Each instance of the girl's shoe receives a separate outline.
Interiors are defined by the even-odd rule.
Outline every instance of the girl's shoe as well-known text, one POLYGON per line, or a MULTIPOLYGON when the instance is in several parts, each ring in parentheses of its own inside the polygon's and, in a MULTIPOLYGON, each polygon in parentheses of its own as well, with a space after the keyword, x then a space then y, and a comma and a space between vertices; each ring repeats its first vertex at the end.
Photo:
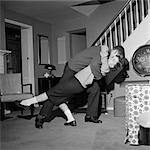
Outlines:
POLYGON ((75 120, 72 120, 74 121, 64 123, 65 126, 77 126, 77 124, 75 120))

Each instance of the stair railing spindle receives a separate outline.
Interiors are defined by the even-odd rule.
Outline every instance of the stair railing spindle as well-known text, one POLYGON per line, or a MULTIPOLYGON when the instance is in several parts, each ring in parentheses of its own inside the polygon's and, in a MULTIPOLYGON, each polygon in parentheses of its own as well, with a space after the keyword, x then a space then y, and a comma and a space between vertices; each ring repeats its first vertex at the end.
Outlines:
POLYGON ((136 14, 137 26, 139 25, 139 18, 138 5, 138 0, 136 0, 136 14))
POLYGON ((130 15, 131 27, 131 34, 133 31, 133 15, 132 4, 132 0, 130 2, 130 15))
POLYGON ((150 0, 148 0, 148 13, 150 13, 150 0))
POLYGON ((113 47, 113 43, 112 39, 113 41, 112 34, 112 27, 110 25, 109 29, 110 35, 110 46, 111 50, 113 47))
POLYGON ((102 38, 100 38, 100 39, 99 42, 100 40, 100 45, 102 45, 102 38))
POLYGON ((141 0, 141 4, 142 14, 142 22, 144 19, 144 2, 145 1, 141 0))
POLYGON ((118 45, 118 35, 117 31, 116 20, 114 21, 115 29, 115 44, 118 45))
POLYGON ((123 36, 122 23, 121 14, 119 14, 120 24, 120 40, 122 46, 123 40, 123 36))
POLYGON ((105 40, 105 44, 108 45, 107 38, 107 32, 106 34, 107 30, 104 34, 105 34, 104 37, 105 40))
POLYGON ((127 15, 126 6, 124 10, 125 14, 125 22, 126 34, 126 38, 124 39, 127 39, 128 35, 128 24, 127 15))

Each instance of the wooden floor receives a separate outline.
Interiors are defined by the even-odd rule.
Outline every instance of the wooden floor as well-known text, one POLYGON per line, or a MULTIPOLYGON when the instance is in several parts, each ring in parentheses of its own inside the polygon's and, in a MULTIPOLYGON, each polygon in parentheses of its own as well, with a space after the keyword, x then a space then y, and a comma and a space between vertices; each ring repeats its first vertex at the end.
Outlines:
MULTIPOLYGON (((77 123, 77 127, 67 127, 63 125, 65 121, 62 117, 57 117, 50 122, 44 124, 44 128, 40 130, 34 127, 34 117, 30 120, 16 117, 19 112, 15 112, 11 115, 15 118, 11 118, 1 122, 1 150, 150 150, 150 146, 132 146, 128 144, 124 144, 125 132, 125 117, 114 117, 112 111, 107 114, 107 115, 103 114, 100 118, 103 122, 102 124, 86 123, 85 124, 84 119, 85 113, 78 113, 74 115, 76 119, 77 123)), ((37 112, 38 114, 38 109, 37 112)))

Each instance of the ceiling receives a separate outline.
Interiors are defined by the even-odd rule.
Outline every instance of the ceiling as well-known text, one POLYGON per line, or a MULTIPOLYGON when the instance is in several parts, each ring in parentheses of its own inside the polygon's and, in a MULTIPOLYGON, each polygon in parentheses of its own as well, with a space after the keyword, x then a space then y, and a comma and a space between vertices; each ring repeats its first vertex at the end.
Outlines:
MULTIPOLYGON (((64 21, 69 19, 73 19, 81 17, 86 17, 86 15, 75 10, 71 8, 71 6, 86 2, 91 0, 25 0, 27 1, 21 0, 12 0, 14 1, 6 0, 2 0, 3 6, 4 7, 9 10, 11 10, 15 12, 20 13, 27 16, 43 21, 49 23, 55 23, 64 21)), ((91 6, 87 5, 86 8, 89 7, 89 10, 91 6)), ((85 7, 81 6, 79 6, 83 8, 85 7)), ((99 0, 102 1, 106 1, 104 0, 99 0)))

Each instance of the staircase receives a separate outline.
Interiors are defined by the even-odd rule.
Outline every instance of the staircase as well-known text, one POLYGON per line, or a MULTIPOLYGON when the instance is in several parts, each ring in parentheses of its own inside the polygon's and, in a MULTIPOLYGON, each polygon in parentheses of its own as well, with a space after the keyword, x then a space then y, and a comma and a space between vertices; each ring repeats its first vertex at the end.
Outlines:
POLYGON ((109 48, 112 48, 117 45, 122 45, 125 49, 126 53, 126 57, 130 62, 131 58, 131 57, 136 49, 140 46, 146 44, 150 39, 150 0, 128 0, 124 6, 118 13, 111 22, 100 35, 93 45, 105 44, 108 45, 109 48))
MULTIPOLYGON (((110 23, 100 35, 94 43, 93 45, 106 44, 109 48, 113 49, 112 48, 117 45, 122 45, 125 49, 126 57, 130 63, 130 69, 128 73, 130 77, 125 81, 139 81, 143 80, 144 82, 149 80, 149 77, 141 77, 137 75, 133 69, 133 67, 131 61, 133 54, 137 49, 139 47, 146 44, 150 44, 150 0, 127 0, 126 4, 124 6, 117 14, 113 19, 111 23, 110 23)), ((112 92, 112 98, 125 95, 125 84, 121 85, 117 84, 115 84, 115 88, 112 92)), ((113 101, 112 100, 108 107, 112 109, 113 105, 113 101)))

